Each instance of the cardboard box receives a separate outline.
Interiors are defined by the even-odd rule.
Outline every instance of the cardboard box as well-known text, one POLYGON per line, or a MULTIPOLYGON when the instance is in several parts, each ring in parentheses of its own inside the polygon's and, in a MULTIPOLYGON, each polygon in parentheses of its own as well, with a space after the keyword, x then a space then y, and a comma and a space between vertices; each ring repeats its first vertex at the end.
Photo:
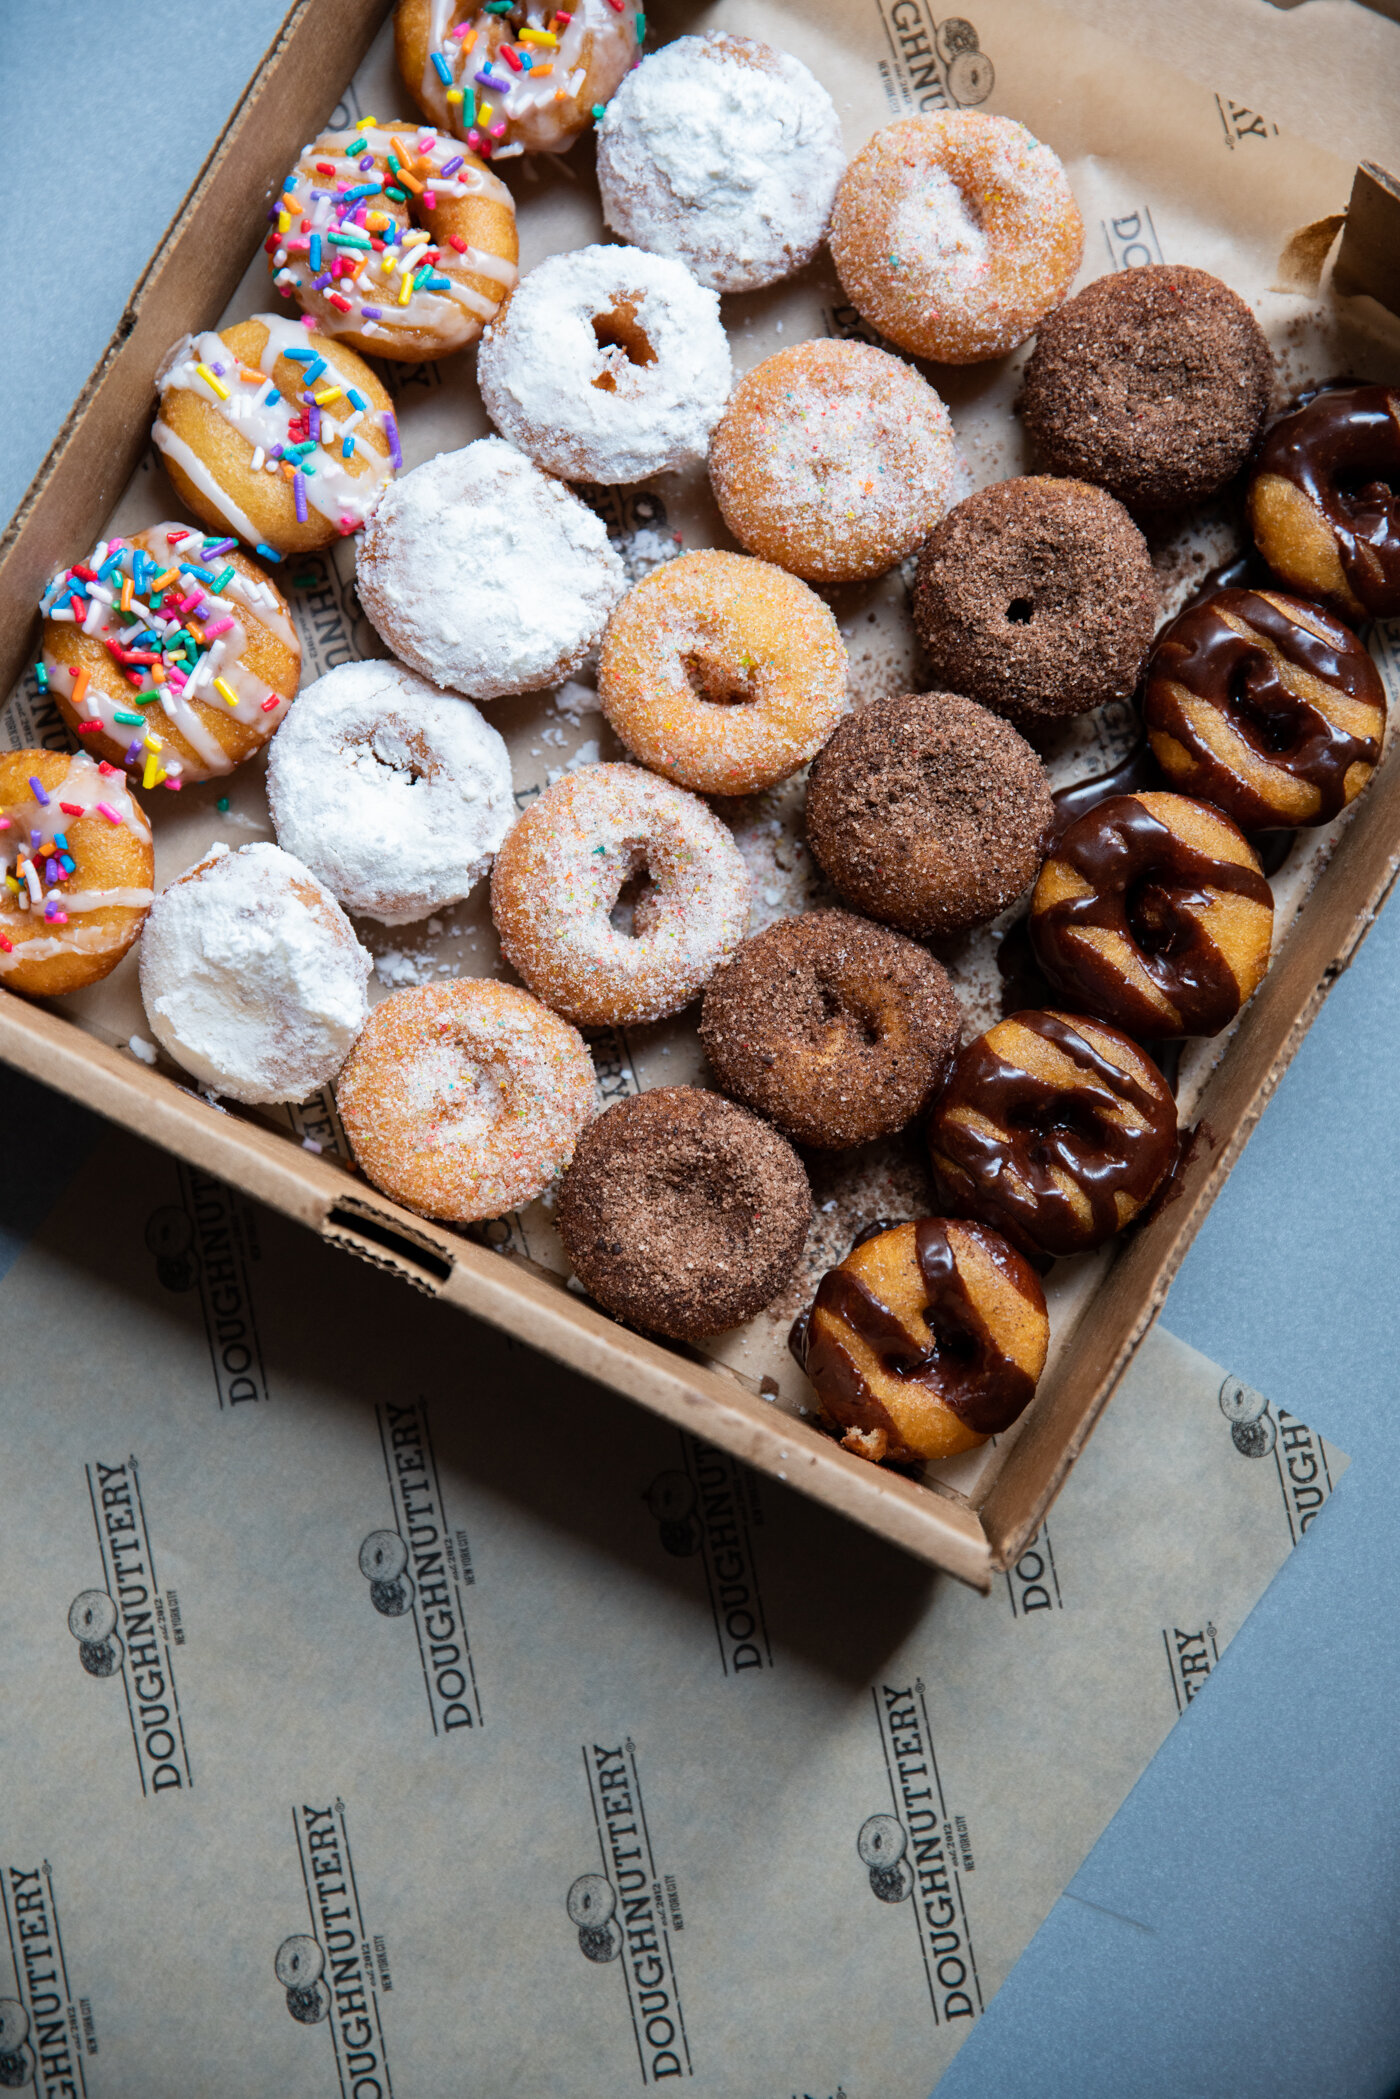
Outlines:
MULTIPOLYGON (((780 1411, 728 1370, 619 1327, 548 1274, 406 1212, 340 1166, 242 1114, 222 1110, 84 1032, 59 1012, 0 991, 0 1056, 427 1292, 494 1323, 984 1590, 1033 1536, 1163 1300, 1184 1253, 1336 975, 1348 964, 1400 870, 1400 771, 1392 762, 1378 772, 1203 1094, 1192 1143, 1173 1198, 1122 1244, 1000 1465, 973 1498, 859 1461, 806 1422, 780 1411)), ((148 443, 153 372, 171 341, 188 328, 215 326, 261 231, 267 204, 305 139, 321 127, 383 18, 383 0, 299 0, 134 293, 128 312, 0 546, 0 691, 13 685, 34 642, 36 601, 51 570, 97 537, 148 443)), ((1352 288, 1386 296, 1369 257, 1388 252, 1378 215, 1400 207, 1393 184, 1367 177, 1364 239, 1342 249, 1352 288)))

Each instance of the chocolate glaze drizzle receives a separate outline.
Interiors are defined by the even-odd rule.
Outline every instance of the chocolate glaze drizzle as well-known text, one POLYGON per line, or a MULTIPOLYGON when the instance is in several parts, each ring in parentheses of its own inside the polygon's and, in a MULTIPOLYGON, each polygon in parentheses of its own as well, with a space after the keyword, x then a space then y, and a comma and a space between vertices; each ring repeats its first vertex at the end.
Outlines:
POLYGON ((1214 1034, 1229 1023, 1241 1005, 1238 982, 1206 925, 1194 914, 1210 912, 1208 889, 1249 898, 1272 912, 1272 892, 1257 865, 1220 860, 1189 845, 1132 795, 1108 799, 1069 827, 1054 850, 1089 886, 1089 895, 1061 900, 1031 915, 1031 940, 1040 965, 1066 996, 1112 1014, 1115 1020, 1136 1033, 1161 1036, 1173 1031, 1163 1015, 1109 961, 1063 937, 1073 929, 1094 928, 1112 933, 1132 944, 1145 971, 1177 1012, 1179 1034, 1214 1034))
POLYGON ((1265 435, 1255 472, 1276 475, 1293 483, 1317 508, 1334 534, 1344 574, 1357 600, 1372 616, 1387 617, 1400 613, 1400 398, 1385 386, 1354 386, 1320 391, 1304 406, 1280 418, 1265 435))

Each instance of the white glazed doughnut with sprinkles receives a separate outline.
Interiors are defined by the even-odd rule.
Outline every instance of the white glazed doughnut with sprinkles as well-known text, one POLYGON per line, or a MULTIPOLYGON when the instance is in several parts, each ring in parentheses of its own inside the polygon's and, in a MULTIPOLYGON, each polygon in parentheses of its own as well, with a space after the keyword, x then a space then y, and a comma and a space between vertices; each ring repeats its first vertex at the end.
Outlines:
POLYGON ((88 561, 60 570, 51 580, 40 603, 44 624, 40 680, 89 753, 140 770, 142 789, 179 786, 226 773, 261 748, 283 719, 299 682, 301 651, 285 602, 266 574, 237 549, 234 541, 171 522, 98 544, 88 561))
POLYGON ((277 561, 287 552, 314 552, 362 528, 402 458, 390 396, 355 350, 313 330, 315 322, 262 313, 223 329, 178 339, 155 375, 161 402, 152 437, 178 497, 213 531, 236 534, 265 559, 277 561))
POLYGON ((120 771, 87 755, 25 750, 0 755, 0 986, 38 996, 59 995, 98 982, 113 970, 138 937, 153 900, 154 859, 150 824, 120 771))
POLYGON ((615 485, 682 468, 703 458, 730 391, 732 367, 717 294, 699 285, 682 263, 635 248, 598 245, 549 257, 531 270, 483 338, 476 371, 483 402, 501 433, 547 470, 569 480, 615 485))
POLYGON ((412 362, 443 357, 475 341, 516 281, 518 253, 514 203, 507 187, 473 154, 439 132, 409 123, 376 125, 367 120, 352 131, 327 132, 306 146, 273 207, 274 227, 264 243, 278 290, 316 318, 321 330, 365 354, 412 362))
POLYGON ((581 1131, 597 1111, 596 1079, 587 1046, 572 1026, 515 986, 485 980, 463 979, 395 993, 375 1006, 344 1067, 337 1088, 337 1106, 357 1162, 376 1187, 418 1213, 460 1224, 499 1217, 547 1191, 568 1165, 581 1131))
POLYGON ((631 764, 602 764, 565 776, 528 805, 496 857, 491 894, 493 915, 505 957, 540 998, 581 1026, 650 1022, 681 1011, 736 949, 747 931, 750 903, 748 873, 733 836, 699 797, 631 764), (632 931, 620 930, 611 919, 624 889, 641 882, 632 910, 632 931))
POLYGON ((598 116, 637 57, 645 32, 645 15, 637 0, 575 0, 564 10, 532 0, 485 0, 399 0, 395 15, 396 54, 403 81, 426 118, 487 158, 565 150, 598 116))

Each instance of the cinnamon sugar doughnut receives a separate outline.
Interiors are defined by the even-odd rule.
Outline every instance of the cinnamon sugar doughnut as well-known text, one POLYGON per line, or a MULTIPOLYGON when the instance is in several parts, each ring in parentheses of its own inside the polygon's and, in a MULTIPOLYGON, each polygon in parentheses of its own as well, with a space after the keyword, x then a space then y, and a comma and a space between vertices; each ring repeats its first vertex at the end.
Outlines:
POLYGON ((830 583, 879 576, 912 550, 948 510, 961 488, 963 471, 948 412, 935 390, 900 359, 863 343, 817 339, 780 352, 749 371, 735 388, 710 446, 710 478, 727 527, 748 550, 813 582, 830 583))
POLYGON ((579 0, 560 12, 538 5, 491 9, 479 0, 398 0, 394 22, 396 57, 404 84, 426 118, 486 157, 500 159, 523 153, 562 153, 592 122, 634 62, 645 31, 645 13, 629 4, 619 7, 610 0, 579 0))
POLYGON ((701 793, 747 795, 784 779, 814 755, 846 712, 846 656, 833 614, 812 589, 777 567, 752 558, 715 550, 687 553, 656 568, 629 592, 608 622, 599 663, 598 688, 604 714, 621 740, 651 769, 701 793))
POLYGON ((278 196, 276 225, 264 244, 278 289, 315 317, 322 333, 339 338, 363 354, 410 362, 442 358, 476 340, 517 280, 518 245, 513 197, 477 156, 435 130, 408 123, 365 124, 351 130, 326 132, 306 146, 278 196))
POLYGON ((941 362, 964 365, 1002 356, 1020 345, 1067 295, 1083 255, 1083 221, 1058 156, 1013 119, 964 109, 903 118, 882 128, 852 160, 837 190, 828 242, 844 290, 862 316, 901 349, 941 362))
POLYGON ((747 870, 731 835, 699 798, 635 766, 605 763, 565 776, 530 803, 496 855, 490 899, 503 954, 540 998, 578 1024, 596 1026, 656 1020, 679 1011, 696 995, 744 936, 750 906, 747 870), (633 907, 633 932, 619 931, 610 918, 624 889, 641 877, 644 885, 633 907))
POLYGON ((30 749, 0 755, 0 986, 37 996, 53 996, 83 988, 109 975, 139 936, 154 898, 154 860, 150 824, 118 769, 85 755, 30 749))
POLYGON ((400 459, 397 432, 389 394, 355 351, 284 316, 263 314, 199 336, 182 336, 168 351, 155 376, 160 405, 152 436, 176 494, 211 530, 234 533, 267 558, 320 549, 363 527, 400 459))
POLYGON ((587 1048, 575 1029, 519 988, 487 980, 460 979, 395 993, 375 1006, 344 1065, 336 1090, 338 1109, 357 1161, 376 1187, 419 1214, 464 1224, 501 1216, 542 1194, 566 1167, 582 1129, 596 1110, 596 1079, 587 1048))
POLYGON ((221 776, 259 750, 281 723, 299 684, 301 651, 285 601, 265 572, 239 552, 232 541, 171 522, 98 545, 89 561, 56 573, 43 595, 43 661, 50 690, 65 720, 91 755, 140 770, 143 790, 221 776))

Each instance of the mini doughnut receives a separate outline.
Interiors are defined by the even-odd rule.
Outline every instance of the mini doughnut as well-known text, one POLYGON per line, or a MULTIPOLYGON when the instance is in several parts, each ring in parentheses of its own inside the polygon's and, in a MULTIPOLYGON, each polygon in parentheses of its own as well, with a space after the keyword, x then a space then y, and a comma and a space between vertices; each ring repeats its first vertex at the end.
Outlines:
POLYGON ((1228 1025, 1258 986, 1268 966, 1273 922, 1273 896, 1253 850, 1232 819, 1201 801, 1173 793, 1143 792, 1110 797, 1072 823, 1057 837, 1035 885, 1029 919, 1030 940, 1040 967, 1064 996, 1134 1034, 1165 1038, 1190 1034, 1213 1035, 1228 1025))
POLYGON ((1166 1081, 1146 1053, 1119 1030, 1092 1019, 1033 1009, 1012 1015, 963 1047, 927 1128, 931 1160, 940 1199, 985 1220, 1029 1254, 1052 1257, 1088 1252, 1131 1223, 1151 1199, 1176 1160, 1176 1106, 1166 1081))
POLYGON ((1400 616, 1400 390, 1382 386, 1327 388, 1270 426, 1254 469, 1248 496, 1249 523, 1262 556, 1286 586, 1332 600, 1350 620, 1400 616))
POLYGON ((644 32, 645 15, 630 4, 618 9, 608 0, 581 0, 558 16, 547 6, 518 4, 504 12, 483 7, 478 0, 398 0, 394 21, 396 59, 405 85, 424 116, 489 159, 526 153, 562 153, 588 127, 633 64, 644 32))
POLYGON ((820 910, 775 923, 745 942, 716 973, 705 992, 699 1031, 703 1048, 721 1088, 802 1144, 830 1150, 853 1147, 893 1133, 924 1111, 944 1079, 961 1031, 961 1012, 944 968, 922 948, 890 930, 840 910, 820 910))
POLYGON ((363 527, 400 459, 391 400, 378 379, 352 349, 283 316, 264 314, 203 335, 180 337, 155 374, 160 401, 152 436, 177 497, 213 531, 235 533, 267 558, 320 549, 363 527))
POLYGON ((1047 774, 1034 752, 1011 726, 968 699, 944 692, 890 698, 868 705, 844 721, 814 762, 808 783, 807 842, 829 880, 852 908, 917 937, 945 937, 989 920, 1017 899, 1034 879, 1054 811, 1047 774))
POLYGON ((375 1006, 349 1055, 336 1088, 337 1106, 357 1161, 375 1186, 415 1212, 452 1222, 477 1222, 506 1214, 540 1195, 557 1180, 596 1107, 596 1079, 587 1047, 575 1029, 516 986, 469 978, 395 993, 375 1006))
POLYGON ((1025 728, 1047 724, 1132 695, 1157 615, 1155 578, 1146 542, 1126 511, 1110 495, 1085 483, 1036 476, 1007 480, 983 489, 957 505, 934 530, 921 550, 912 604, 915 625, 938 679, 1025 728))
POLYGON ((882 128, 850 162, 837 191, 828 241, 842 287, 861 315, 899 348, 942 363, 967 364, 997 358, 1018 347, 1065 297, 1083 258, 1083 221, 1056 153, 1013 119, 964 109, 903 118, 882 128))
POLYGON ((716 293, 699 285, 682 263, 633 248, 599 245, 549 256, 529 272, 484 337, 476 366, 483 404, 502 435, 548 471, 567 479, 613 485, 701 462, 729 394, 733 369, 716 293))
POLYGON ((749 909, 748 871, 729 831, 699 798, 631 764, 602 764, 566 775, 528 804, 497 854, 491 883, 491 906, 503 954, 539 998, 583 1027, 657 1020, 677 1012, 696 996, 745 935, 749 909), (618 931, 611 919, 624 889, 640 879, 642 886, 633 906, 633 932, 618 931))
POLYGON ((1000 1234, 974 1222, 924 1218, 865 1235, 843 1262, 822 1276, 803 1334, 801 1359, 826 1416, 842 1431, 842 1447, 873 1461, 912 1462, 945 1459, 977 1446, 1017 1421, 1033 1396, 1048 1352, 1049 1326, 1043 1289, 1033 1268, 1000 1234))
POLYGON ((152 1031, 165 1051, 205 1088, 247 1104, 304 1101, 336 1075, 368 1013, 367 985, 372 963, 333 896, 301 862, 275 845, 258 842, 232 851, 222 843, 165 889, 152 908, 140 956, 141 995, 152 1031))
POLYGON ((32 749, 0 752, 0 985, 12 991, 47 997, 81 989, 108 976, 139 936, 154 898, 154 859, 150 824, 119 770, 86 755, 32 749))
POLYGON ((1262 329, 1244 301, 1216 277, 1188 266, 1145 265, 1097 279, 1045 321, 1025 371, 1021 406, 1026 429, 1051 473, 1102 485, 1133 511, 1149 512, 1176 507, 1214 495, 1245 464, 1263 426, 1272 387, 1273 359, 1262 329))
POLYGON ((1318 606, 1268 590, 1225 588, 1212 591, 1179 614, 1156 639, 1143 678, 1142 710, 1154 755, 1172 787, 1214 803, 1246 831, 1324 824, 1336 816, 1365 787, 1381 756, 1386 720, 1385 688, 1369 653, 1348 627, 1318 606))
POLYGON ((834 583, 878 576, 917 546, 952 504, 964 472, 945 405, 931 386, 900 359, 863 343, 816 339, 777 353, 748 372, 737 384, 711 442, 710 479, 727 527, 747 550, 814 582, 834 583))
POLYGON ((477 156, 435 130, 392 123, 324 133, 306 146, 279 194, 277 223, 264 244, 278 290, 316 318, 321 332, 340 339, 362 354, 411 363, 444 357, 475 341, 517 279, 518 246, 514 202, 508 189, 477 156))
POLYGON ((397 663, 370 660, 340 665, 307 688, 271 747, 267 779, 268 800, 279 844, 306 864, 345 909, 393 926, 419 920, 464 898, 480 880, 515 817, 510 764, 504 741, 469 702, 442 694, 397 663))
POLYGON ((811 759, 846 713, 846 656, 835 619, 826 604, 805 584, 769 563, 720 551, 689 552, 654 569, 622 599, 606 630, 597 675, 602 710, 618 736, 648 767, 696 791, 718 795, 749 794, 778 783, 811 759))
POLYGON ((363 609, 392 652, 433 683, 484 700, 557 685, 584 665, 626 583, 626 572, 600 521, 574 493, 500 438, 486 438, 417 466, 388 490, 357 552, 357 587, 363 609))
POLYGON ((754 38, 719 31, 675 38, 625 77, 597 126, 597 172, 606 224, 626 242, 683 261, 701 283, 726 293, 758 289, 795 272, 811 261, 825 236, 835 192, 846 163, 839 117, 827 90, 799 60, 754 38))
POLYGON ((91 755, 141 770, 143 788, 180 785, 222 775, 260 749, 282 721, 299 684, 301 651, 285 601, 268 576, 230 541, 170 522, 99 544, 89 561, 56 573, 43 595, 43 660, 50 690, 67 724, 91 755))
POLYGON ((810 1191, 802 1164, 788 1143, 759 1118, 711 1092, 686 1086, 652 1090, 615 1103, 585 1130, 563 1182, 555 1219, 572 1269, 589 1294, 619 1318, 677 1339, 694 1340, 739 1326, 767 1305, 792 1275, 806 1240, 811 1214, 810 1191))

